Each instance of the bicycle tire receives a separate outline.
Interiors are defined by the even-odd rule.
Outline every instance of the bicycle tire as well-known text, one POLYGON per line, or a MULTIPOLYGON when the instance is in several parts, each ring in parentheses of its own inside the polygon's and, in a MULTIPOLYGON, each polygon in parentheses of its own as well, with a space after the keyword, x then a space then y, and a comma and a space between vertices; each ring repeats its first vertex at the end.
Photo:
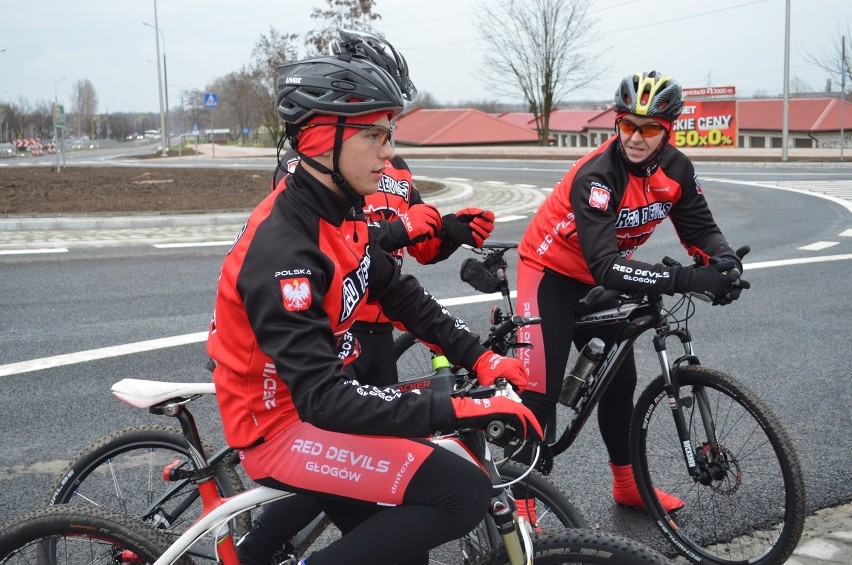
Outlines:
MULTIPOLYGON (((153 563, 169 547, 169 541, 162 533, 129 516, 94 507, 74 505, 56 505, 26 514, 0 526, 0 565, 66 565, 97 562, 101 556, 104 562, 118 564, 124 563, 138 565, 142 563, 153 563)), ((177 563, 187 565, 193 562, 186 557, 182 557, 177 563)))
POLYGON ((679 552, 694 562, 731 565, 740 564, 766 565, 784 562, 792 553, 801 537, 805 515, 805 486, 797 456, 779 421, 765 404, 748 389, 723 372, 692 364, 677 370, 682 408, 694 445, 699 447, 698 462, 718 474, 705 486, 687 475, 683 452, 673 423, 662 376, 658 376, 640 395, 631 422, 630 445, 636 480, 645 504, 658 527, 679 552), (697 405, 696 394, 705 394, 713 416, 718 442, 708 441, 697 405), (665 513, 652 485, 681 498, 687 506, 670 514, 665 513))
POLYGON ((399 382, 420 378, 428 374, 432 371, 432 354, 429 348, 421 342, 413 335, 413 334, 406 332, 402 332, 394 340, 394 352, 398 375, 399 382))
MULTIPOLYGON (((589 527, 588 522, 570 498, 550 480, 534 470, 526 477, 511 487, 513 495, 516 499, 527 498, 534 498, 536 502, 537 523, 544 532, 551 532, 568 528, 584 529, 589 527)), ((526 471, 528 467, 514 461, 510 460, 500 465, 499 470, 501 477, 507 482, 518 478, 526 471)))
MULTIPOLYGON (((155 509, 151 507, 152 502, 173 484, 163 480, 161 476, 164 467, 175 459, 188 460, 189 453, 185 438, 177 427, 148 424, 128 427, 109 433, 81 450, 54 482, 50 489, 46 505, 63 504, 92 505, 139 517, 146 513, 150 516, 149 523, 174 539, 197 519, 201 512, 201 500, 196 500, 180 515, 163 518, 176 511, 176 506, 190 497, 197 497, 197 487, 191 483, 174 492, 163 505, 155 509)), ((219 493, 225 498, 243 491, 244 485, 227 457, 212 468, 219 493)), ((251 517, 249 513, 243 513, 232 520, 232 531, 239 537, 251 529, 251 517)), ((212 454, 214 449, 208 442, 202 442, 206 455, 212 454)))
MULTIPOLYGON (((533 560, 536 565, 664 565, 670 563, 665 557, 648 547, 624 537, 595 530, 577 529, 549 535, 534 535, 532 539, 533 545, 533 560)), ((500 546, 482 558, 474 561, 474 565, 508 565, 510 562, 504 547, 500 546)))

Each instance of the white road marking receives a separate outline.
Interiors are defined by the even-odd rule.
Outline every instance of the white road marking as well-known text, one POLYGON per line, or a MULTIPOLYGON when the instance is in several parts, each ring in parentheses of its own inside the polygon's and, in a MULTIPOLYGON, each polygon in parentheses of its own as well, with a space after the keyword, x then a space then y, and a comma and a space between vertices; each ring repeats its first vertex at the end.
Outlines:
MULTIPOLYGON (((207 340, 207 331, 196 333, 157 339, 85 351, 15 363, 0 365, 0 377, 95 360, 177 346, 202 342, 207 340)), ((852 254, 816 257, 751 263, 743 265, 746 272, 758 269, 852 259, 852 254)), ((500 293, 492 293, 441 299, 437 299, 439 303, 446 307, 492 301, 500 301, 502 297, 500 293)), ((511 291, 511 298, 516 299, 516 291, 511 291)))
POLYGON ((22 249, 4 250, 0 250, 0 255, 12 255, 35 254, 58 253, 65 253, 69 251, 67 248, 35 248, 33 249, 22 249))
POLYGON ((824 241, 820 241, 804 246, 800 247, 797 249, 808 251, 819 251, 833 246, 838 245, 839 242, 824 241))
POLYGON ((839 234, 840 237, 852 237, 852 229, 849 229, 844 231, 839 234))
POLYGON ((794 259, 786 260, 768 261, 753 263, 747 263, 743 265, 745 273, 751 270, 784 266, 808 264, 814 263, 852 259, 852 254, 844 254, 842 255, 834 255, 794 259))
POLYGON ((458 177, 448 177, 444 180, 454 181, 465 182, 470 182, 471 179, 458 177))
POLYGON ((206 247, 211 246, 220 246, 231 245, 234 243, 232 239, 227 241, 219 241, 197 242, 176 243, 160 244, 153 244, 153 247, 161 249, 178 248, 206 247))
POLYGON ((527 218, 527 216, 521 215, 510 215, 506 216, 502 216, 494 219, 495 223, 508 222, 527 218))
MULTIPOLYGON (((827 184, 822 187, 822 192, 811 190, 812 184, 795 181, 786 181, 786 186, 779 183, 767 182, 761 182, 739 181, 729 179, 712 177, 701 177, 701 182, 717 182, 782 190, 819 197, 839 204, 852 214, 852 201, 841 198, 827 193, 830 192, 824 188, 827 184), (808 188, 799 188, 800 186, 808 188)), ((845 185, 844 181, 832 182, 834 186, 845 185)))
POLYGON ((201 332, 126 344, 66 354, 3 365, 0 365, 0 377, 62 366, 130 354, 201 342, 207 339, 208 332, 201 332))

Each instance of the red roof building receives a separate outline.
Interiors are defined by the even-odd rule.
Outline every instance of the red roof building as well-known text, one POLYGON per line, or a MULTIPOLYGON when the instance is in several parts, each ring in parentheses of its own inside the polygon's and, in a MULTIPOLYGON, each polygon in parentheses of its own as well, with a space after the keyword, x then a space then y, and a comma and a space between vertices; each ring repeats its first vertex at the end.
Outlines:
MULTIPOLYGON (((417 109, 396 120, 395 139, 402 144, 426 146, 489 144, 537 144, 534 119, 531 113, 510 112, 494 115, 471 109, 417 109)), ((841 102, 838 98, 790 98, 788 133, 789 146, 799 148, 837 148, 839 143, 841 102)), ((612 109, 602 110, 554 110, 551 115, 550 133, 555 145, 561 147, 594 147, 614 135, 615 113, 612 109)), ((737 101, 738 147, 753 148, 780 148, 782 143, 783 99, 746 99, 737 101)), ((852 136, 852 103, 846 101, 843 108, 844 134, 849 145, 852 136)))
MULTIPOLYGON (((841 100, 834 98, 791 98, 789 102, 788 123, 789 147, 814 148, 837 148, 839 143, 841 124, 841 100)), ((781 148, 782 144, 783 99, 746 99, 738 101, 738 147, 781 148)), ((848 138, 852 135, 852 103, 843 101, 844 136, 848 138)))
POLYGON ((503 120, 490 114, 474 109, 424 109, 418 108, 395 119, 394 138, 398 144, 421 146, 433 146, 503 144, 538 144, 538 138, 534 128, 530 128, 503 120))

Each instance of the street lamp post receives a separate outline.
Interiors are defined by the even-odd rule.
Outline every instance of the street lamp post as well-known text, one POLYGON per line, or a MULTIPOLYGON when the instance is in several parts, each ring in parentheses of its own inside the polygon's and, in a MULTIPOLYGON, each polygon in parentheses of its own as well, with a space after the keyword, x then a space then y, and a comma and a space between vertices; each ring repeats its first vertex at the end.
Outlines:
MULTIPOLYGON (((163 78, 160 67, 160 31, 158 26, 157 5, 156 0, 154 0, 154 12, 155 18, 154 27, 144 22, 143 25, 155 28, 155 34, 158 74, 158 88, 160 112, 161 130, 161 139, 163 148, 162 157, 168 157, 168 145, 169 143, 164 110, 163 87, 163 78)), ((163 34, 164 43, 166 42, 163 34)))
POLYGON ((60 146, 56 152, 56 167, 57 173, 61 172, 60 163, 60 153, 63 153, 63 160, 64 158, 64 152, 62 151, 61 142, 58 133, 58 126, 57 122, 56 109, 58 105, 58 83, 68 78, 69 77, 65 76, 55 80, 54 91, 54 111, 52 111, 54 123, 54 134, 53 138, 54 144, 60 143, 60 146))
POLYGON ((182 86, 176 85, 170 85, 176 88, 180 91, 180 123, 181 133, 186 133, 186 110, 184 105, 185 103, 184 93, 186 88, 193 85, 190 83, 182 86))
POLYGON ((106 102, 106 138, 109 139, 111 138, 110 122, 109 105, 109 101, 116 98, 114 97, 109 97, 106 102))
MULTIPOLYGON (((166 42, 164 34, 161 30, 146 22, 143 22, 143 25, 154 29, 158 32, 163 44, 163 54, 162 58, 163 64, 163 70, 162 74, 163 80, 161 87, 164 93, 164 121, 169 132, 168 139, 170 146, 170 132, 172 128, 169 116, 169 107, 168 86, 167 69, 166 42)), ((158 68, 158 75, 159 73, 159 66, 158 68)))

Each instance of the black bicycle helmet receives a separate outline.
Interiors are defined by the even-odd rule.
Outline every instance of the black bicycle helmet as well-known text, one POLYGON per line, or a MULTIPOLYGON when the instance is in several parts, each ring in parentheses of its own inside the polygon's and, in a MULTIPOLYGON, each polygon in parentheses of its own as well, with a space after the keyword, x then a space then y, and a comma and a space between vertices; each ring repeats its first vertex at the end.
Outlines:
POLYGON ((342 52, 350 52, 356 57, 367 59, 386 71, 395 79, 406 101, 413 101, 417 94, 417 90, 410 78, 406 60, 389 42, 380 36, 361 31, 340 29, 339 32, 340 38, 331 42, 329 46, 332 55, 338 55, 342 52))
POLYGON ((616 91, 614 98, 614 109, 616 113, 627 113, 672 121, 676 120, 682 111, 683 107, 683 94, 681 86, 669 76, 660 74, 655 71, 644 73, 639 72, 625 77, 616 91))
POLYGON ((353 57, 351 53, 342 53, 337 57, 324 57, 286 64, 279 67, 278 91, 276 103, 279 115, 286 124, 300 125, 316 115, 356 116, 385 109, 394 115, 402 111, 404 103, 401 91, 396 81, 384 70, 367 60, 353 57))

